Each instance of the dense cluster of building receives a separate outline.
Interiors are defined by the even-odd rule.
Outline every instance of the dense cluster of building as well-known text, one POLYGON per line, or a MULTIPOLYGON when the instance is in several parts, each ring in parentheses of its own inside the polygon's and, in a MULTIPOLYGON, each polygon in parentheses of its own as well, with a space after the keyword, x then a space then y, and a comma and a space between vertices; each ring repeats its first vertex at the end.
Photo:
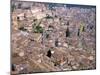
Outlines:
POLYGON ((11 9, 12 9, 11 15, 12 17, 12 26, 11 24, 12 30, 11 37, 12 37, 11 41, 12 55, 12 71, 16 73, 24 73, 43 72, 61 71, 68 70, 72 70, 91 69, 95 69, 95 47, 96 37, 95 33, 96 23, 96 10, 95 6, 90 6, 72 5, 62 4, 46 3, 32 2, 16 1, 12 1, 11 9))

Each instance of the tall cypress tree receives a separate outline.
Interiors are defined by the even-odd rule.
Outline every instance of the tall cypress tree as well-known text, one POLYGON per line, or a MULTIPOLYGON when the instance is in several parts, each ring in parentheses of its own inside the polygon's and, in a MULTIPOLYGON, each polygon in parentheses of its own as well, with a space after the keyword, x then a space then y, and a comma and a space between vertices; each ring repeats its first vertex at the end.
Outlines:
POLYGON ((47 55, 50 59, 51 57, 51 50, 48 50, 47 55))
POLYGON ((70 35, 69 28, 67 28, 66 33, 66 37, 69 37, 70 35))

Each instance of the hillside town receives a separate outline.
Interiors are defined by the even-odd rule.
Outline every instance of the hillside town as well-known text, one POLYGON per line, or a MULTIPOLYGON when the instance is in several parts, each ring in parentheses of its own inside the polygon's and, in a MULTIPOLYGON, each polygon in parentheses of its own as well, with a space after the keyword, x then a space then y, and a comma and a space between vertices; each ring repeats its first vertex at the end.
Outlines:
POLYGON ((66 4, 52 3, 35 2, 23 1, 19 1, 13 0, 11 4, 11 72, 14 74, 21 74, 34 73, 51 72, 66 71, 85 70, 95 69, 96 67, 96 20, 96 8, 95 6, 66 4))

